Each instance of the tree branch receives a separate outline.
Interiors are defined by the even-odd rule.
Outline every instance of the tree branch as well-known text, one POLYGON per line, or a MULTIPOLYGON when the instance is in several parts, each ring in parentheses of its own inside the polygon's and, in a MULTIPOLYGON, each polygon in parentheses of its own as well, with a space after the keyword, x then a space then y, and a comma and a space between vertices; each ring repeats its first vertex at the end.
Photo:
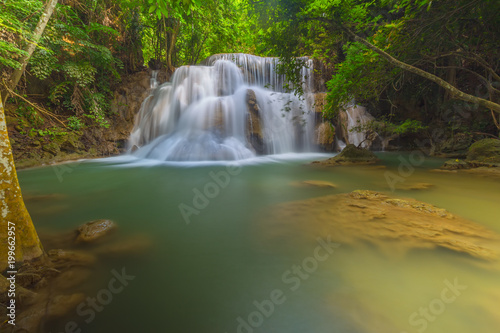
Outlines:
POLYGON ((491 101, 465 93, 461 91, 446 81, 435 75, 427 72, 418 68, 400 61, 371 43, 365 39, 358 36, 348 28, 338 24, 338 26, 356 41, 364 45, 368 48, 381 56, 390 63, 395 66, 423 77, 439 85, 447 91, 454 97, 458 99, 477 104, 494 111, 500 114, 500 105, 491 101))

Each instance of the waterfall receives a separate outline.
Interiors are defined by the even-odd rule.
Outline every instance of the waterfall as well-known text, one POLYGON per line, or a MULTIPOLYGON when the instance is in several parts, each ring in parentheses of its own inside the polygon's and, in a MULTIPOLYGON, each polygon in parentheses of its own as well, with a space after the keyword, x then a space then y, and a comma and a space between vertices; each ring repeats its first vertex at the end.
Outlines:
POLYGON ((366 148, 370 148, 372 141, 371 139, 367 137, 367 131, 365 130, 358 131, 352 130, 357 127, 362 127, 375 119, 367 112, 365 107, 353 104, 346 108, 347 122, 347 139, 349 143, 358 146, 361 144, 361 147, 366 148))
MULTIPOLYGON (((244 54, 221 54, 212 56, 205 60, 201 66, 182 66, 175 71, 170 82, 159 85, 152 79, 152 93, 143 103, 136 117, 135 125, 129 140, 129 152, 138 157, 169 161, 235 160, 248 158, 261 154, 277 154, 304 151, 311 151, 314 132, 314 115, 305 98, 300 98, 282 89, 287 79, 277 73, 278 60, 274 58, 265 58, 244 54)), ((313 71, 312 60, 304 59, 306 66, 302 67, 303 89, 307 96, 312 94, 313 80, 313 71)))

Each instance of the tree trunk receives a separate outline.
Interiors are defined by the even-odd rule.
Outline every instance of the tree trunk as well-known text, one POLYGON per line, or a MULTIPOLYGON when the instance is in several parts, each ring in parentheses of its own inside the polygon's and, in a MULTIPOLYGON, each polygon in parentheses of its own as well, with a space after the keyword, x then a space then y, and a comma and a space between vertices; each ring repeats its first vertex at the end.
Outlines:
POLYGON ((0 95, 0 163, 1 167, 0 172, 0 272, 8 268, 13 271, 15 268, 9 265, 8 255, 10 251, 15 253, 14 257, 16 262, 21 262, 38 258, 44 254, 42 246, 35 229, 30 216, 25 206, 19 185, 6 125, 5 116, 2 100, 0 95), (12 244, 13 238, 9 237, 9 230, 15 230, 15 248, 9 248, 12 244))
POLYGON ((480 105, 495 112, 500 113, 500 104, 462 92, 453 85, 435 75, 432 74, 413 66, 402 62, 398 60, 369 42, 369 41, 358 36, 354 32, 342 26, 340 27, 349 34, 356 41, 364 45, 381 56, 392 64, 402 69, 413 73, 430 80, 442 87, 453 97, 461 100, 480 105))
POLYGON ((180 27, 180 20, 173 18, 167 18, 165 24, 165 31, 166 53, 166 67, 168 74, 172 74, 174 70, 173 61, 173 56, 175 47, 176 39, 179 33, 180 27))
MULTIPOLYGON (((11 90, 14 90, 19 82, 25 70, 29 60, 41 38, 47 24, 59 0, 49 0, 46 5, 44 11, 41 16, 33 34, 34 35, 34 39, 28 43, 24 49, 27 53, 27 55, 21 57, 20 61, 21 65, 21 69, 15 69, 10 78, 9 86, 11 90)), ((9 94, 5 93, 4 92, 4 99, 2 100, 4 103, 9 94)))

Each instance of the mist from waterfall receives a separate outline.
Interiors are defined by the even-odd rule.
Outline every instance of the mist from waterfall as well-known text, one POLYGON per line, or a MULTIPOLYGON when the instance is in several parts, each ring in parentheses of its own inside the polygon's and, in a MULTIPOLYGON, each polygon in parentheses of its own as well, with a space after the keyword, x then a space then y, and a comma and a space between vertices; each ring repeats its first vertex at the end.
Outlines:
POLYGON ((209 57, 201 66, 183 66, 177 69, 169 82, 157 86, 153 79, 151 95, 144 101, 136 118, 135 125, 129 140, 129 152, 140 158, 144 158, 168 161, 239 160, 253 157, 259 154, 278 154, 313 150, 314 124, 314 116, 311 104, 305 101, 312 97, 313 75, 313 60, 304 59, 306 64, 302 69, 304 97, 300 98, 291 93, 286 92, 283 87, 287 82, 285 77, 277 73, 278 58, 265 58, 244 54, 222 54, 209 57))

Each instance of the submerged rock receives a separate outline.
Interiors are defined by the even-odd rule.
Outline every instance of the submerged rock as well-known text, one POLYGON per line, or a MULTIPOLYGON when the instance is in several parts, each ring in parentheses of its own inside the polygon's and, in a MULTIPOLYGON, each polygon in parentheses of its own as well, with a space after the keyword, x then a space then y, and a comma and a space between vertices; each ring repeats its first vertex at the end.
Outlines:
POLYGON ((334 188, 338 187, 336 185, 332 183, 327 181, 315 180, 305 180, 307 181, 293 182, 292 184, 293 186, 306 187, 319 187, 334 188))
POLYGON ((116 225, 113 221, 104 219, 100 219, 86 223, 78 227, 77 231, 78 235, 76 239, 76 243, 84 242, 86 243, 95 241, 101 239, 108 234, 116 229, 116 225))
POLYGON ((39 304, 35 304, 25 311, 21 313, 16 322, 16 326, 20 328, 20 331, 34 332, 38 332, 41 326, 42 320, 52 320, 64 317, 74 312, 76 307, 85 300, 85 295, 81 293, 68 295, 58 295, 45 300, 41 299, 39 304))
POLYGON ((94 256, 85 252, 79 251, 72 251, 59 249, 55 249, 48 252, 49 258, 56 269, 66 268, 76 266, 88 266, 93 264, 97 260, 94 256))
POLYGON ((368 243, 391 255, 401 255, 412 249, 445 248, 458 253, 463 253, 475 258, 493 262, 500 258, 500 235, 475 223, 456 216, 439 207, 412 199, 391 197, 383 193, 365 190, 359 190, 345 194, 331 195, 300 201, 283 203, 276 206, 261 220, 266 229, 264 233, 269 239, 269 245, 278 238, 282 241, 297 244, 304 240, 315 240, 318 236, 328 238, 333 242, 354 246, 368 243))
POLYGON ((376 164, 379 160, 374 153, 368 150, 363 148, 359 148, 352 144, 349 144, 343 149, 341 153, 335 156, 324 161, 314 161, 313 164, 317 164, 325 166, 350 165, 353 164, 376 164))

